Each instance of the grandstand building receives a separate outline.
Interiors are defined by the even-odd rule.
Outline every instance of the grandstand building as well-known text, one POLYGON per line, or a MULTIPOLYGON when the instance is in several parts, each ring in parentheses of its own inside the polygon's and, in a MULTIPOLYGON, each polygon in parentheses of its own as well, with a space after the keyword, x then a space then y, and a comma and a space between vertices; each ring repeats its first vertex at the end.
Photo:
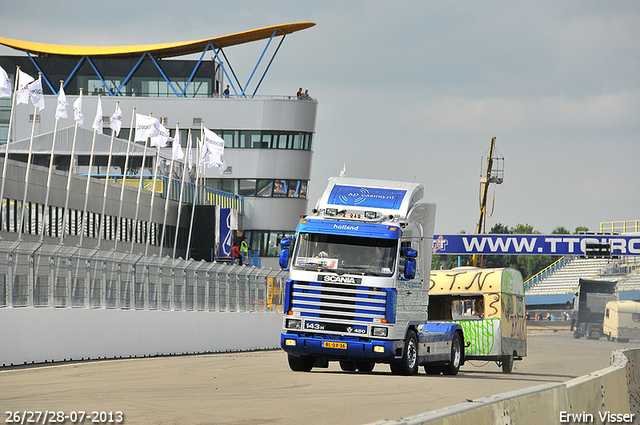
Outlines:
POLYGON ((192 128, 194 145, 202 124, 225 140, 224 157, 228 167, 222 175, 217 168, 206 168, 203 181, 207 193, 196 198, 198 203, 232 208, 238 212, 238 236, 246 237, 253 253, 262 259, 262 266, 277 265, 279 239, 294 231, 299 216, 306 213, 317 108, 317 101, 278 94, 257 95, 270 63, 267 52, 277 50, 275 40, 283 41, 286 35, 312 27, 313 22, 281 25, 203 40, 155 45, 111 47, 62 46, 0 38, 0 44, 24 53, 18 56, 0 56, 0 64, 10 76, 13 88, 17 67, 34 78, 42 74, 45 108, 35 113, 33 105, 17 105, 11 118, 11 98, 0 98, 0 159, 2 163, 8 134, 10 146, 6 168, 7 180, 2 203, 0 235, 4 241, 17 238, 23 193, 27 193, 27 211, 22 239, 37 240, 43 231, 46 242, 59 242, 64 231, 66 244, 82 243, 83 247, 94 247, 101 231, 105 236, 101 247, 143 252, 143 247, 160 256, 172 255, 174 234, 178 231, 181 256, 186 255, 188 214, 184 214, 177 225, 179 196, 169 183, 167 166, 172 156, 171 142, 156 155, 156 148, 142 144, 128 145, 133 113, 152 114, 175 136, 175 128, 179 123, 181 148, 186 149, 188 128, 192 128), (266 46, 249 81, 240 83, 223 50, 249 42, 264 42, 266 46), (69 103, 68 118, 60 120, 57 131, 51 191, 47 214, 43 214, 47 189, 47 176, 55 123, 54 117, 61 80, 69 103), (123 113, 122 128, 111 151, 109 121, 117 102, 123 113), (83 89, 84 124, 74 137, 73 103, 83 89), (159 168, 160 177, 153 198, 149 190, 137 196, 136 185, 141 181, 149 188, 158 158, 166 158, 159 168), (112 183, 107 184, 107 209, 102 220, 103 183, 93 179, 85 196, 86 174, 103 179, 108 172, 112 183), (99 97, 102 101, 104 134, 95 136, 91 128, 99 97), (68 171, 72 172, 71 195, 65 228, 61 229, 68 171), (116 231, 121 182, 124 175, 128 180, 121 224, 116 231), (33 151, 30 185, 25 191, 26 166, 30 147, 33 151), (84 202, 88 203, 86 224, 78 220, 84 202), (186 60, 179 56, 199 54, 200 60, 186 60), (166 222, 166 236, 160 248, 162 224, 166 222), (72 140, 77 137, 74 160, 71 162, 72 140), (125 170, 126 153, 129 149, 132 158, 125 170))
MULTIPOLYGON (((623 255, 606 258, 585 258, 581 256, 569 257, 563 257, 548 267, 524 282, 527 308, 534 308, 538 306, 562 308, 570 306, 573 301, 573 296, 577 292, 580 279, 611 281, 616 281, 617 294, 620 300, 633 300, 640 301, 640 257, 623 255)), ((640 234, 640 220, 621 222, 609 222, 601 223, 600 229, 602 233, 626 235, 631 236, 640 234)))

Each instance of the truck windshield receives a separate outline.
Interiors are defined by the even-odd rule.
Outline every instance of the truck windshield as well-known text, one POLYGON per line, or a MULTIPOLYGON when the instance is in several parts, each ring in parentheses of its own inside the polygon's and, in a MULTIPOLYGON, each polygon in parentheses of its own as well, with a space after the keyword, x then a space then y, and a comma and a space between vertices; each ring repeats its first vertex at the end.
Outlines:
POLYGON ((333 271, 337 273, 352 273, 379 276, 391 276, 394 272, 397 250, 397 240, 387 239, 357 237, 342 235, 336 235, 301 233, 298 237, 297 249, 293 267, 300 269, 311 269, 315 270, 322 269, 333 271))

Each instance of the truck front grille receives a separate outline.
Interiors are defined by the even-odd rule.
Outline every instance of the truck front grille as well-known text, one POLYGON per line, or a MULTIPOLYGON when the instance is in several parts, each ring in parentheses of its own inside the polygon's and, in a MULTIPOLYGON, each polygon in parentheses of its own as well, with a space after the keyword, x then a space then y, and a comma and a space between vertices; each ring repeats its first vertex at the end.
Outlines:
POLYGON ((305 317, 323 319, 335 319, 356 322, 372 322, 376 319, 383 319, 388 318, 387 303, 389 292, 384 288, 367 287, 336 283, 294 281, 292 285, 290 309, 305 317))

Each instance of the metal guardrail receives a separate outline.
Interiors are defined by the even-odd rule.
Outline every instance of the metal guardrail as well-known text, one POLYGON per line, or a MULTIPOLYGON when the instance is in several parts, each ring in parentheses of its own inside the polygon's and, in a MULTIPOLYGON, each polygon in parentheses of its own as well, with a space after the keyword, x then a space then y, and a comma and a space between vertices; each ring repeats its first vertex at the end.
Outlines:
POLYGON ((603 233, 640 233, 640 220, 629 220, 625 221, 600 222, 600 232, 603 233))
POLYGON ((281 311, 281 289, 288 273, 278 270, 200 261, 177 259, 84 248, 28 242, 0 241, 0 307, 75 308, 200 311, 281 311))

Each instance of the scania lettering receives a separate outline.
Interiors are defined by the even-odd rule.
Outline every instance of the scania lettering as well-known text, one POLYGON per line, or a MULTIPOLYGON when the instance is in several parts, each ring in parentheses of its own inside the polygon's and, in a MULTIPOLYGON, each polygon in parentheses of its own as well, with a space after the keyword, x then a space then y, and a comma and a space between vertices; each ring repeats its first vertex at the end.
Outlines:
POLYGON ((371 372, 376 364, 388 364, 393 374, 412 375, 417 373, 419 366, 424 366, 425 372, 455 375, 465 360, 463 328, 457 323, 428 321, 428 294, 435 210, 435 204, 419 203, 424 191, 422 184, 332 177, 312 213, 300 220, 294 238, 284 238, 281 243, 280 266, 290 272, 285 288, 283 329, 280 346, 287 352, 289 365, 293 371, 309 371, 316 367, 328 367, 329 362, 337 361, 343 371, 371 372))

